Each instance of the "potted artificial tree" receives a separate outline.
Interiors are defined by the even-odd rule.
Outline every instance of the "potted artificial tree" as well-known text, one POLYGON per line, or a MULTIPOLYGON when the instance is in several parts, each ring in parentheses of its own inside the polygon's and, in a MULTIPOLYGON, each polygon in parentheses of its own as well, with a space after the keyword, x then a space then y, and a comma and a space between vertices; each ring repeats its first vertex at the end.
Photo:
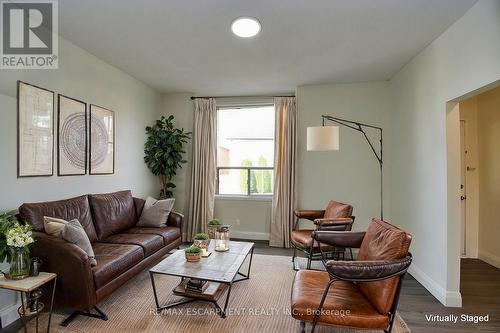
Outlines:
POLYGON ((176 175, 177 169, 187 162, 183 157, 185 153, 183 146, 190 138, 191 132, 185 132, 183 128, 176 128, 173 123, 174 117, 175 116, 171 115, 167 118, 162 115, 161 119, 157 120, 153 126, 147 126, 146 129, 147 138, 144 150, 145 154, 144 161, 153 174, 159 177, 161 189, 160 194, 160 199, 172 197, 172 190, 175 186, 171 179, 176 175))

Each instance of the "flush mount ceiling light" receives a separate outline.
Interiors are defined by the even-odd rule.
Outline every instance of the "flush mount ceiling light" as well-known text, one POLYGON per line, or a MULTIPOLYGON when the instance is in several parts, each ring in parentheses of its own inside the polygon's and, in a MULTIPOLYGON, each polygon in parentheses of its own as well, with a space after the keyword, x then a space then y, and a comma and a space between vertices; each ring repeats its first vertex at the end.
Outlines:
POLYGON ((231 27, 232 32, 236 35, 243 38, 247 38, 252 37, 258 34, 261 30, 261 26, 258 20, 254 18, 250 17, 239 17, 232 22, 231 27))

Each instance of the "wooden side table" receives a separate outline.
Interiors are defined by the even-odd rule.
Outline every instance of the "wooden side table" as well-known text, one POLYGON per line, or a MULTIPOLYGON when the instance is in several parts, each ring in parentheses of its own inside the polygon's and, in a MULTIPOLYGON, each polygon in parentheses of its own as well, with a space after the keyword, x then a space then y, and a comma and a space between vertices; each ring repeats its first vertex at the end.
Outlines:
POLYGON ((38 333, 38 323, 39 316, 45 305, 39 301, 35 312, 30 310, 28 302, 31 293, 43 285, 52 281, 53 285, 52 290, 47 328, 47 333, 50 332, 51 319, 56 286, 57 276, 55 273, 40 272, 38 276, 30 277, 20 280, 9 280, 2 276, 0 278, 0 288, 19 292, 21 296, 21 305, 18 311, 25 333, 27 332, 26 322, 25 321, 26 317, 36 315, 36 332, 38 333), (26 301, 24 300, 26 295, 26 301))

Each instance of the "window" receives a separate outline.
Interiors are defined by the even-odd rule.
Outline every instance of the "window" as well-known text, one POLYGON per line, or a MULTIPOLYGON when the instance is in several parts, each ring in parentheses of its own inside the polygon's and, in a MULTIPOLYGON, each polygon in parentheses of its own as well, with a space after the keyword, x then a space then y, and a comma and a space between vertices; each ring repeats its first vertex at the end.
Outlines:
POLYGON ((224 195, 238 195, 255 196, 272 195, 273 190, 274 138, 274 106, 269 104, 264 106, 224 107, 218 108, 217 151, 217 194, 224 195))

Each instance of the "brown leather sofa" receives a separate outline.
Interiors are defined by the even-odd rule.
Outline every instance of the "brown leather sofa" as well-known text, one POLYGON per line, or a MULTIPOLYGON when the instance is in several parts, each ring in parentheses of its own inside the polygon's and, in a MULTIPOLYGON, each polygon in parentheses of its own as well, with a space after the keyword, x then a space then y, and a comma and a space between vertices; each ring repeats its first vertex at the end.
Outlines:
MULTIPOLYGON (((290 235, 290 240, 294 250, 292 260, 294 270, 298 270, 295 260, 297 250, 304 252, 307 256, 307 269, 311 269, 311 261, 320 259, 320 253, 319 244, 313 240, 312 234, 314 230, 306 229, 298 230, 298 224, 300 219, 306 219, 311 221, 315 224, 316 230, 343 231, 350 231, 356 217, 352 216, 354 206, 332 200, 328 204, 325 210, 295 210, 294 213, 296 219, 294 227, 290 235)), ((330 255, 337 256, 340 254, 345 258, 345 248, 333 248, 330 246, 323 246, 323 252, 329 252, 330 255)), ((352 250, 351 253, 351 260, 352 258, 352 250)))
POLYGON ((150 265, 181 244, 183 215, 171 211, 166 226, 161 228, 139 227, 135 226, 141 214, 145 201, 132 196, 131 191, 121 191, 116 193, 84 195, 66 200, 36 203, 25 203, 19 207, 19 218, 31 224, 35 231, 36 241, 30 255, 40 257, 43 261, 42 270, 57 273, 58 277, 56 295, 55 299, 57 304, 76 310, 63 324, 67 324, 77 315, 82 314, 107 320, 106 315, 96 307, 99 302, 150 265), (69 220, 78 218, 91 242, 98 263, 92 268, 85 252, 75 245, 45 233, 43 219, 44 215, 69 220), (94 308, 98 314, 88 313, 94 308))
POLYGON ((306 270, 297 272, 292 288, 291 305, 292 316, 301 321, 302 332, 305 332, 305 322, 312 322, 312 333, 318 324, 337 326, 358 329, 382 330, 386 332, 391 332, 396 312, 403 277, 411 263, 411 254, 408 253, 412 235, 384 221, 374 219, 366 232, 315 231, 313 236, 319 242, 333 246, 360 248, 358 256, 356 261, 338 261, 332 260, 325 263, 326 272, 306 270))

